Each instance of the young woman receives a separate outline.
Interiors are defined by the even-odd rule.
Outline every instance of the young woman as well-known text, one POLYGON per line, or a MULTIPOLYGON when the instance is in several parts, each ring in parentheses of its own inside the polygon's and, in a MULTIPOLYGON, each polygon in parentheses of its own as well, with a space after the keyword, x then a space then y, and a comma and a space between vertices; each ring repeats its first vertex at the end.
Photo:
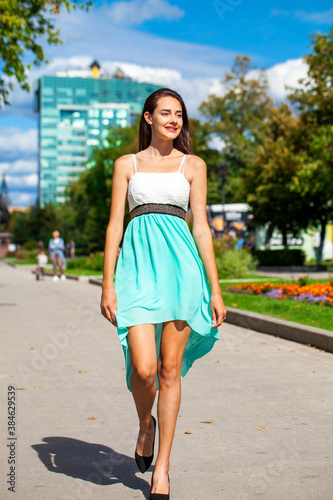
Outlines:
POLYGON ((139 154, 121 156, 114 165, 111 212, 106 234, 101 312, 116 327, 125 357, 127 385, 133 396, 139 419, 139 433, 135 450, 135 459, 141 472, 145 472, 153 461, 156 421, 151 412, 156 394, 159 389, 157 409, 159 433, 159 448, 151 484, 150 500, 169 500, 169 460, 181 398, 181 379, 196 360, 210 351, 218 337, 218 328, 226 318, 226 311, 220 289, 211 233, 206 216, 207 175, 205 161, 192 154, 187 111, 181 96, 171 89, 163 88, 152 93, 146 100, 140 121, 139 154), (118 260, 114 285, 113 279, 118 247, 122 238, 126 196, 128 197, 131 220, 127 226, 118 260), (193 219, 193 237, 185 220, 189 201, 193 219), (201 260, 195 242, 201 255, 201 260))

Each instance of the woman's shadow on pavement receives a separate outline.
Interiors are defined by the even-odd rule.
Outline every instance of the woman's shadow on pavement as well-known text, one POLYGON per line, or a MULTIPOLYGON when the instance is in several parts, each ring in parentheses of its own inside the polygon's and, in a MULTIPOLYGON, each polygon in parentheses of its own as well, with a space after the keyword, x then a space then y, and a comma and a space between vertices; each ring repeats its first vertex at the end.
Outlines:
POLYGON ((126 487, 136 490, 141 490, 147 499, 149 495, 150 487, 147 481, 135 476, 138 471, 137 466, 134 459, 122 454, 118 453, 113 449, 103 445, 93 443, 89 443, 75 439, 57 436, 42 438, 43 444, 33 444, 32 447, 38 454, 40 459, 48 470, 52 472, 59 473, 91 483, 97 484, 103 486, 121 483, 126 487))

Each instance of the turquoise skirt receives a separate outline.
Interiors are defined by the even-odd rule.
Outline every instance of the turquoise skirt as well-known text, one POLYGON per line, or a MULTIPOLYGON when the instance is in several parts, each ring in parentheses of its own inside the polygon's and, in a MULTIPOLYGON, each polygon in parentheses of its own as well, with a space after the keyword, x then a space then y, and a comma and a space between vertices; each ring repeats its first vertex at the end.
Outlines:
MULTIPOLYGON (((185 320, 192 329, 183 357, 181 376, 185 376, 195 360, 207 354, 219 338, 218 329, 213 327, 210 303, 211 293, 205 269, 198 253, 193 237, 185 220, 177 216, 160 213, 148 213, 133 218, 129 223, 124 234, 123 243, 118 259, 115 276, 115 289, 117 296, 117 330, 124 354, 125 360, 127 388, 131 391, 130 380, 132 373, 131 360, 127 341, 128 327, 139 324, 155 324, 155 335, 157 360, 159 356, 163 322, 173 320, 185 320)), ((156 385, 159 389, 158 380, 156 375, 156 385)))

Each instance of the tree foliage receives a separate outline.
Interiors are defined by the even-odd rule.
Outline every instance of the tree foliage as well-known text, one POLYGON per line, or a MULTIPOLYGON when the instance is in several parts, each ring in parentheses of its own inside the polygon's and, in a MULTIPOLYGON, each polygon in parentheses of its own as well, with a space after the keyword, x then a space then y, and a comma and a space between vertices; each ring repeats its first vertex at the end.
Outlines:
POLYGON ((22 89, 30 91, 27 72, 33 65, 38 66, 43 62, 47 62, 41 43, 44 38, 49 45, 57 45, 63 43, 59 36, 60 30, 55 28, 56 16, 64 8, 68 11, 74 10, 78 7, 88 10, 93 3, 88 0, 1 0, 0 27, 0 107, 4 104, 9 106, 9 96, 14 84, 13 80, 18 82, 22 89), (26 62, 28 58, 32 58, 32 62, 26 62))
POLYGON ((287 233, 297 234, 300 229, 306 229, 309 223, 310 207, 309 201, 306 196, 301 196, 297 191, 298 180, 302 167, 308 160, 307 154, 299 148, 299 139, 300 133, 299 118, 294 116, 288 105, 284 103, 270 111, 271 115, 266 124, 265 136, 260 144, 254 150, 245 177, 247 200, 250 205, 257 225, 269 224, 268 235, 276 228, 282 233, 284 246, 287 246, 287 233))
POLYGON ((267 79, 264 71, 256 71, 250 76, 249 72, 255 70, 248 56, 237 56, 230 72, 226 72, 221 83, 225 89, 224 96, 210 95, 207 100, 200 105, 199 109, 207 119, 205 126, 212 136, 218 138, 223 146, 223 150, 220 154, 220 161, 227 161, 229 165, 229 175, 226 190, 226 195, 228 202, 239 202, 245 195, 243 176, 248 166, 249 160, 255 146, 261 143, 265 130, 268 117, 273 106, 273 100, 269 97, 267 79))
POLYGON ((319 265, 321 261, 323 246, 327 223, 333 220, 333 94, 333 26, 327 35, 318 33, 311 36, 313 52, 304 57, 304 61, 308 64, 308 74, 307 78, 299 80, 299 87, 292 90, 288 97, 297 110, 301 119, 302 132, 301 137, 301 147, 308 157, 308 162, 302 166, 296 188, 298 195, 307 198, 311 205, 310 223, 316 227, 320 226, 321 241, 317 258, 319 265))

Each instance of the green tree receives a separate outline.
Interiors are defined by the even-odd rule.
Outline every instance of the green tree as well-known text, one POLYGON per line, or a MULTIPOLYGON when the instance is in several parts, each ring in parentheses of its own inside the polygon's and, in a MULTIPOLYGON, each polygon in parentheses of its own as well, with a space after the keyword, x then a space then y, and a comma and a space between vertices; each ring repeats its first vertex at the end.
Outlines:
POLYGON ((266 122, 273 107, 273 101, 268 95, 268 84, 265 72, 257 70, 253 76, 248 75, 253 69, 250 58, 246 56, 237 56, 230 72, 226 72, 222 84, 225 90, 223 96, 210 95, 207 100, 200 105, 199 109, 207 119, 206 125, 212 136, 218 138, 223 145, 223 151, 220 160, 228 161, 230 168, 226 191, 228 201, 240 201, 244 199, 245 195, 243 176, 251 157, 255 145, 260 144, 265 132, 266 122))
POLYGON ((221 153, 217 150, 211 147, 211 139, 210 126, 205 123, 201 123, 198 119, 189 119, 191 138, 193 153, 201 158, 206 162, 207 168, 207 204, 221 203, 221 190, 220 181, 217 175, 216 166, 221 160, 221 153))
MULTIPOLYGON (((108 136, 99 148, 94 149, 87 168, 78 179, 69 185, 66 191, 66 207, 59 207, 59 214, 71 213, 73 217, 67 220, 66 230, 72 234, 71 238, 75 239, 78 248, 86 252, 103 250, 105 241, 105 233, 110 214, 112 179, 114 162, 119 157, 126 154, 137 152, 138 138, 138 119, 132 127, 118 128, 114 127, 110 128, 108 136)), ((126 205, 124 225, 126 226, 130 219, 128 208, 126 205)))
POLYGON ((16 213, 13 231, 13 238, 14 242, 21 245, 29 241, 37 241, 42 240, 46 246, 51 235, 54 230, 58 229, 59 222, 55 208, 50 202, 42 208, 35 206, 31 206, 25 213, 16 213))
POLYGON ((308 73, 306 78, 299 80, 300 87, 294 89, 287 87, 292 91, 288 96, 298 112, 302 122, 302 148, 306 151, 310 159, 309 164, 303 166, 299 179, 299 184, 295 187, 301 195, 307 196, 310 201, 312 210, 312 225, 320 226, 321 240, 317 260, 319 265, 322 258, 322 252, 327 223, 333 219, 333 209, 332 205, 333 195, 333 156, 332 152, 333 118, 333 26, 327 36, 319 33, 311 35, 313 52, 303 58, 308 65, 308 73))
POLYGON ((264 225, 268 223, 268 236, 270 236, 275 228, 281 232, 284 246, 287 247, 287 234, 297 235, 300 229, 307 229, 310 218, 310 201, 306 194, 298 191, 299 176, 302 169, 309 161, 307 152, 300 148, 301 127, 299 117, 293 115, 292 111, 286 103, 271 110, 271 117, 266 123, 265 136, 260 144, 254 150, 245 175, 245 180, 247 192, 247 200, 251 207, 256 225, 264 225))
POLYGON ((22 89, 29 91, 30 87, 28 82, 27 71, 33 66, 39 66, 43 62, 47 62, 41 43, 42 39, 46 38, 47 44, 56 45, 63 43, 59 36, 60 30, 55 28, 56 15, 64 8, 68 11, 74 10, 78 7, 88 10, 93 3, 88 0, 1 0, 0 5, 0 72, 6 77, 0 76, 0 107, 4 104, 9 106, 9 95, 14 85, 13 80, 18 82, 22 89), (28 58, 32 58, 32 62, 25 62, 28 58))

